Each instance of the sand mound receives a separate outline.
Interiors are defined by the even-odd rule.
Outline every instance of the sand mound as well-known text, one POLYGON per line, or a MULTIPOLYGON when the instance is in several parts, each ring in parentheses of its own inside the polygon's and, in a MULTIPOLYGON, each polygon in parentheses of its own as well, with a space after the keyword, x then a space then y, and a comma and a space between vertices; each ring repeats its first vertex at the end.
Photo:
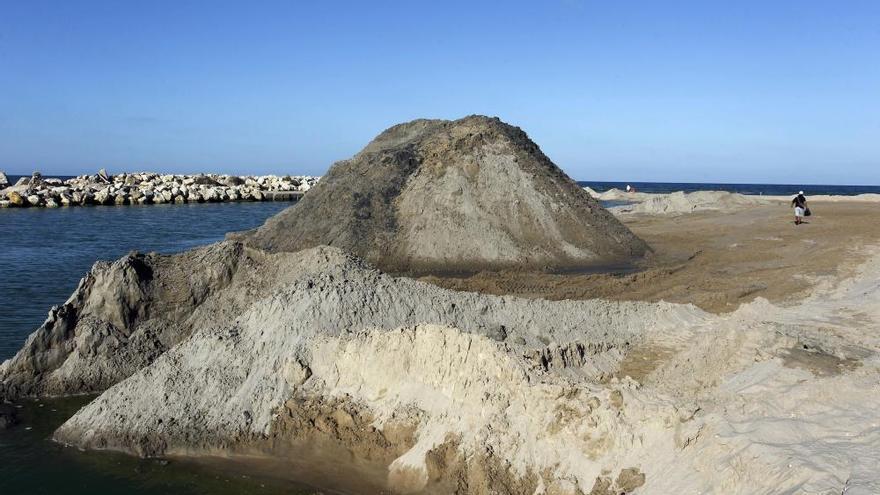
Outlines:
POLYGON ((0 365, 0 397, 63 395, 99 392, 132 374, 187 337, 195 327, 221 325, 235 318, 244 308, 276 287, 309 272, 310 267, 331 263, 362 263, 336 250, 316 250, 279 261, 272 255, 230 241, 174 255, 132 253, 112 263, 98 262, 80 282, 79 286, 63 305, 51 309, 45 323, 33 333, 15 356, 0 365))
MULTIPOLYGON (((641 193, 617 195, 608 195, 608 197, 627 199, 636 203, 611 207, 611 211, 616 214, 625 214, 674 215, 701 211, 736 210, 749 207, 770 204, 775 200, 759 196, 745 195, 723 191, 698 191, 689 193, 679 192, 664 194, 650 194, 641 193)), ((605 197, 604 193, 601 197, 605 197)))
POLYGON ((363 457, 386 468, 383 477, 370 483, 402 492, 467 493, 688 493, 875 492, 880 435, 875 424, 880 401, 878 337, 863 330, 880 323, 880 257, 872 259, 857 279, 824 288, 798 306, 779 308, 760 299, 726 316, 709 315, 691 306, 665 303, 533 300, 450 291, 413 280, 388 276, 333 247, 271 254, 228 242, 175 256, 132 255, 112 264, 98 264, 71 298, 14 359, 0 366, 0 378, 10 392, 45 394, 99 390, 121 379, 57 430, 54 439, 85 448, 118 450, 144 455, 223 455, 306 456, 308 445, 334 443, 354 458, 363 457), (199 277, 182 276, 181 266, 199 277))
POLYGON ((290 267, 289 281, 274 286, 222 322, 202 325, 148 366, 106 391, 58 430, 55 439, 87 448, 114 449, 145 455, 200 454, 206 453, 280 455, 284 445, 332 441, 388 467, 383 485, 404 493, 424 489, 438 493, 673 493, 776 493, 802 489, 820 494, 835 489, 869 493, 876 485, 872 472, 880 437, 870 423, 880 405, 877 382, 876 338, 866 339, 843 315, 858 310, 858 322, 880 318, 876 268, 858 280, 818 295, 804 304, 823 302, 818 313, 798 308, 778 308, 761 299, 728 316, 712 316, 688 306, 663 303, 553 302, 455 292, 377 272, 336 250, 320 249, 273 255, 272 267, 290 267))
POLYGON ((626 202, 631 204, 626 204, 610 207, 609 211, 616 215, 632 213, 655 215, 672 215, 704 211, 732 210, 784 201, 785 197, 769 196, 746 195, 724 191, 697 191, 688 193, 681 191, 669 193, 630 193, 619 189, 613 188, 600 193, 589 188, 584 189, 595 199, 605 201, 626 202))
MULTIPOLYGON (((678 423, 683 412, 673 405, 646 398, 652 406, 632 417, 619 417, 615 388, 604 385, 630 346, 644 339, 646 330, 667 332, 685 322, 699 322, 706 314, 690 306, 606 301, 552 302, 447 291, 431 285, 374 271, 333 249, 319 249, 272 255, 271 267, 291 274, 287 282, 271 286, 249 304, 228 309, 225 324, 209 320, 149 365, 113 387, 71 419, 57 432, 56 439, 88 448, 115 449, 146 455, 210 452, 220 448, 228 453, 284 438, 327 434, 304 425, 290 429, 291 418, 310 415, 316 404, 332 405, 334 428, 343 428, 355 417, 370 418, 368 423, 378 429, 406 427, 415 434, 399 446, 403 453, 390 460, 389 484, 422 487, 430 481, 463 483, 476 493, 484 492, 466 473, 481 466, 515 464, 512 481, 534 493, 538 469, 555 465, 571 454, 563 441, 545 444, 545 433, 549 427, 558 440, 586 434, 588 450, 577 458, 607 452, 602 437, 629 438, 637 431, 663 430, 657 437, 670 439, 674 431, 661 425, 678 423), (432 479, 425 458, 447 448, 461 471, 443 470, 443 480, 432 479), (490 444, 498 454, 485 451, 490 444)), ((578 475, 590 481, 602 474, 600 464, 584 465, 578 475)), ((354 435, 350 448, 371 451, 368 436, 354 435)), ((225 301, 230 295, 218 292, 201 304, 225 301)), ((75 338, 56 347, 74 346, 71 355, 82 353, 75 338)), ((620 397, 640 393, 626 385, 620 397)), ((228 292, 241 285, 234 273, 228 292)), ((554 475, 542 477, 549 483, 558 480, 554 475)), ((491 482, 484 488, 497 490, 499 486, 491 482)), ((336 432, 337 442, 348 437, 336 432)))
POLYGON ((388 128, 351 159, 337 163, 301 202, 272 218, 257 230, 237 236, 249 245, 272 251, 295 251, 320 245, 330 245, 352 252, 387 271, 461 271, 510 267, 567 268, 624 261, 643 255, 648 247, 580 188, 541 152, 523 131, 495 118, 473 116, 454 121, 418 120, 388 128))

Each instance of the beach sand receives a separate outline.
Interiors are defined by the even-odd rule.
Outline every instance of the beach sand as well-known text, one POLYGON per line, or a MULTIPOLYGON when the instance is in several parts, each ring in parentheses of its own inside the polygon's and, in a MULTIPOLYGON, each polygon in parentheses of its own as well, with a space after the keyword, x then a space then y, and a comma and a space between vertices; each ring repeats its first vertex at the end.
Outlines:
POLYGON ((850 276, 852 269, 867 258, 865 246, 880 242, 880 224, 877 220, 878 204, 860 200, 849 201, 836 197, 832 200, 814 200, 810 202, 813 213, 805 225, 794 226, 791 208, 783 204, 771 204, 728 211, 705 211, 682 215, 620 215, 625 225, 654 248, 653 256, 636 272, 605 274, 542 274, 509 272, 495 273, 485 272, 470 277, 450 278, 426 277, 421 279, 447 288, 557 300, 598 298, 692 303, 710 312, 729 312, 759 296, 774 302, 786 301, 808 293, 818 282, 850 276))

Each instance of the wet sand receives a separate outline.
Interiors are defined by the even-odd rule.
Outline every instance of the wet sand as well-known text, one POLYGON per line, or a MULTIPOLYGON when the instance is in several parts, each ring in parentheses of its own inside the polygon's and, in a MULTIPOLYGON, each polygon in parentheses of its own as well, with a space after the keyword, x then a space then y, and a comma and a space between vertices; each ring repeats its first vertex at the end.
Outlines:
POLYGON ((733 311, 742 304, 761 296, 773 302, 789 301, 807 293, 817 284, 847 276, 852 268, 867 259, 864 246, 880 242, 880 224, 877 220, 878 204, 861 201, 810 202, 813 214, 804 225, 794 226, 791 209, 784 206, 768 205, 727 212, 703 212, 677 216, 645 215, 622 216, 620 220, 653 247, 654 253, 637 273, 580 274, 482 273, 469 277, 424 277, 421 279, 451 289, 559 300, 598 298, 692 303, 705 310, 718 313, 733 311))

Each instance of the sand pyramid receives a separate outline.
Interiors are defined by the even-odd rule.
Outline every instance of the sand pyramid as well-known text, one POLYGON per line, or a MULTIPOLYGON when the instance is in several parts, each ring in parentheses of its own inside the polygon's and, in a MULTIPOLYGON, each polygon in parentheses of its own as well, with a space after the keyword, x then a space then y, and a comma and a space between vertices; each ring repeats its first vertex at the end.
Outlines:
POLYGON ((471 116, 457 120, 417 120, 388 128, 351 159, 338 162, 301 202, 272 218, 256 230, 237 235, 249 245, 272 251, 296 251, 325 244, 355 253, 386 271, 432 272, 511 268, 540 268, 565 269, 627 261, 644 254, 648 247, 595 201, 549 159, 522 130, 491 117, 471 116))

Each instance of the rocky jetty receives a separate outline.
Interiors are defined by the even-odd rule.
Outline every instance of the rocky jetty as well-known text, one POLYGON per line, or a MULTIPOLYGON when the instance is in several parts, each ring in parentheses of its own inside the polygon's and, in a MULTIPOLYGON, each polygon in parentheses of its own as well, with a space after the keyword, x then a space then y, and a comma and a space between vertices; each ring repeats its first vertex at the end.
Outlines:
POLYGON ((0 207, 53 207, 91 205, 118 205, 242 201, 260 201, 278 199, 296 199, 318 182, 318 178, 309 176, 239 176, 210 174, 182 175, 147 173, 124 173, 111 176, 102 168, 97 174, 80 176, 70 179, 45 178, 37 171, 30 177, 23 177, 10 187, 5 175, 0 172, 0 207))
POLYGON ((385 271, 398 272, 478 271, 484 269, 523 268, 576 269, 580 267, 628 262, 643 256, 649 248, 601 206, 541 152, 540 148, 520 129, 495 118, 472 116, 457 120, 418 120, 395 126, 383 132, 354 157, 334 165, 309 196, 255 230, 232 237, 255 247, 271 251, 295 251, 320 245, 334 245, 359 256, 385 271))

